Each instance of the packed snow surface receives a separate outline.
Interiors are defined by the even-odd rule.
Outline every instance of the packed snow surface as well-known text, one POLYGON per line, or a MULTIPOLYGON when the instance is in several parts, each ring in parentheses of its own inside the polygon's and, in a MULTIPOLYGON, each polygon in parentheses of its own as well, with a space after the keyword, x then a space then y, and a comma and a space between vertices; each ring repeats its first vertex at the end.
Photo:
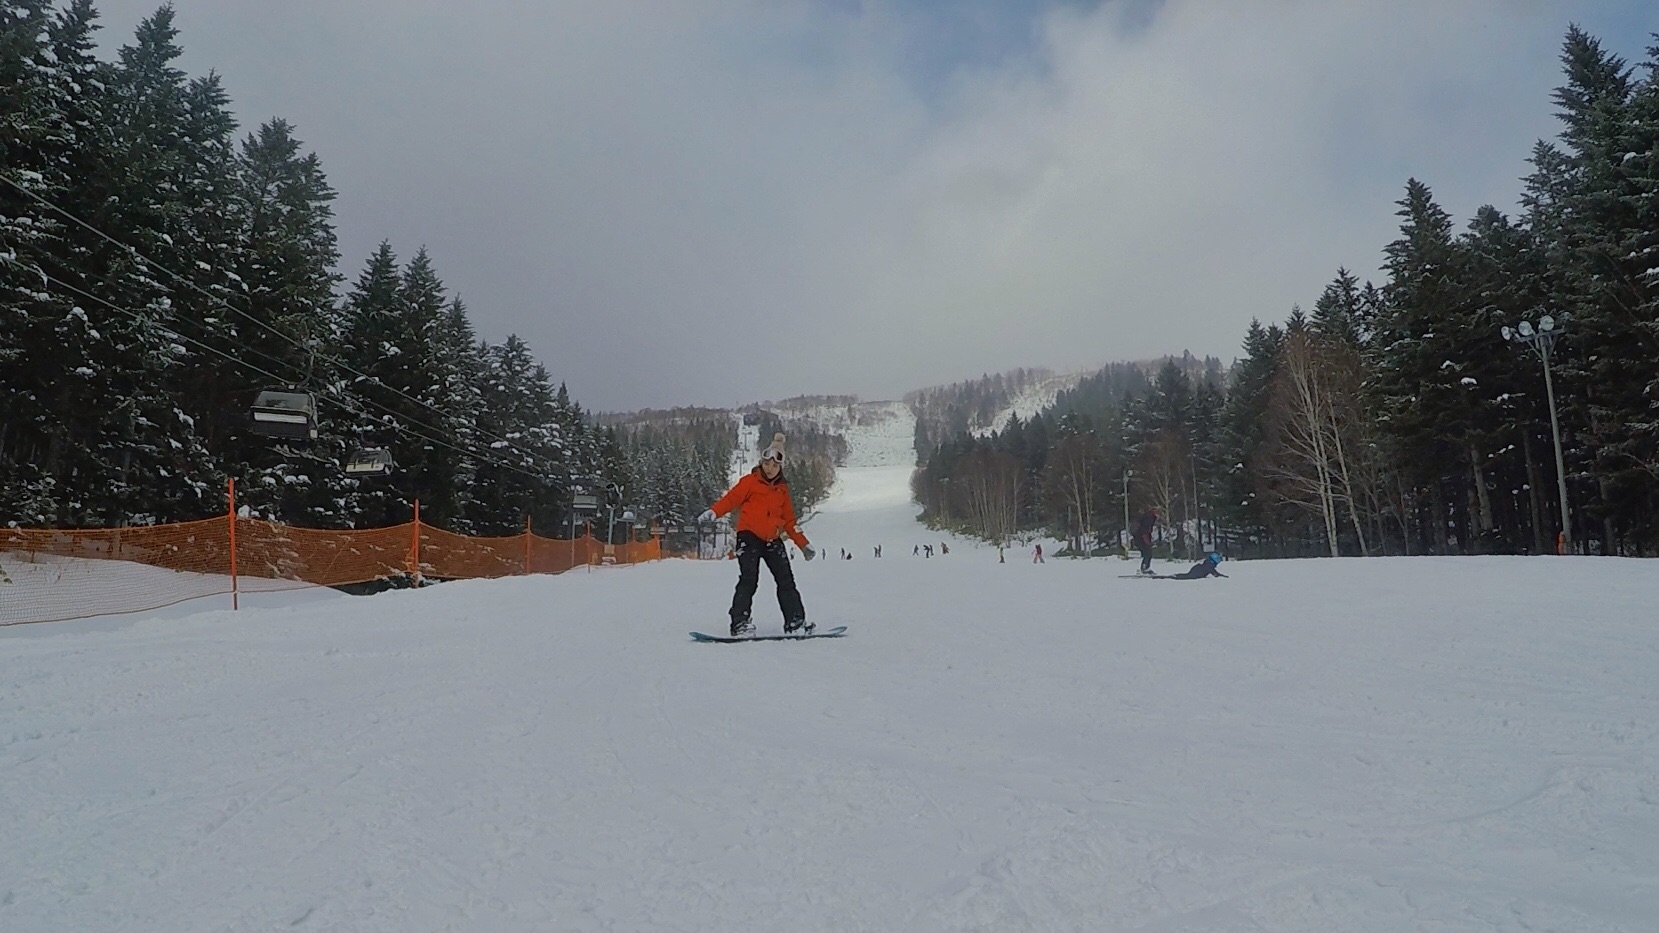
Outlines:
MULTIPOLYGON (((9 931, 437 930, 1304 931, 1647 931, 1659 911, 1659 564, 1590 558, 1417 558, 1224 563, 1229 580, 1126 580, 1127 561, 1048 561, 953 542, 949 556, 913 557, 894 532, 920 536, 892 466, 851 469, 807 532, 857 557, 793 564, 814 622, 851 627, 845 639, 729 645, 691 643, 687 630, 720 631, 735 572, 733 563, 683 561, 435 587, 286 607, 0 629, 0 928, 9 931)), ((780 628, 768 584, 755 602, 762 631, 780 628)))
MULTIPOLYGON (((136 606, 150 619, 177 617, 232 604, 231 581, 227 576, 169 570, 132 561, 77 558, 0 551, 0 626, 88 617, 136 606)), ((240 604, 248 607, 292 605, 303 602, 343 598, 339 592, 295 581, 243 575, 238 582, 240 604)))

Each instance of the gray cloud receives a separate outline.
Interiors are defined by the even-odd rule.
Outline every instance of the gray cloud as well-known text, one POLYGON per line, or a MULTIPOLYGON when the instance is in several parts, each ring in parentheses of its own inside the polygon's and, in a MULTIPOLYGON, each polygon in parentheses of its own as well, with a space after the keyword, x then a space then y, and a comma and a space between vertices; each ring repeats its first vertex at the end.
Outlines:
MULTIPOLYGON (((728 403, 807 392, 858 392, 870 398, 1020 365, 1073 367, 1185 349, 1231 358, 1251 317, 1280 320, 1294 303, 1309 304, 1340 264, 1373 278, 1406 177, 1423 178, 1459 219, 1486 202, 1512 207, 1532 140, 1556 133, 1548 92, 1561 81, 1555 53, 1570 18, 1612 20, 1619 4, 1488 1, 1391 3, 1209 2, 1058 7, 1030 25, 1034 39, 955 70, 918 69, 913 53, 928 23, 903 3, 477 0, 465 5, 418 0, 175 0, 187 70, 221 72, 246 126, 283 115, 320 157, 341 196, 336 206, 348 277, 382 238, 406 257, 424 243, 488 340, 518 332, 583 403, 602 408, 728 403)), ((106 44, 121 42, 151 5, 105 1, 106 44)))

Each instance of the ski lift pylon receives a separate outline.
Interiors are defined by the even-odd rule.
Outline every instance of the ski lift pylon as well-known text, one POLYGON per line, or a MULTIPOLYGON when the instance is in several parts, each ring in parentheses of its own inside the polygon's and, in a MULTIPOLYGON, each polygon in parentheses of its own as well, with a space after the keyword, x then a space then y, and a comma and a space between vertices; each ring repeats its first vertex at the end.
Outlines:
POLYGON ((310 393, 296 391, 266 390, 259 393, 251 408, 252 430, 255 435, 292 440, 315 440, 318 435, 317 408, 315 398, 310 393))

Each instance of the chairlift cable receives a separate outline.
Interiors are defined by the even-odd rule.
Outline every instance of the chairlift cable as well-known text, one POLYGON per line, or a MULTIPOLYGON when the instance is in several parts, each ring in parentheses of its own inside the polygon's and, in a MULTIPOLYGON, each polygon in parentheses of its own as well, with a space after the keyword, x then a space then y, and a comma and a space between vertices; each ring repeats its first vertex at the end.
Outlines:
MULTIPOLYGON (((54 204, 39 194, 24 187, 8 176, 0 173, 0 179, 47 208, 57 213, 150 266, 203 295, 220 306, 248 320, 298 348, 310 352, 313 366, 317 356, 315 345, 311 346, 244 311, 233 306, 226 300, 209 292, 198 284, 151 259, 134 247, 120 241, 65 209, 54 204)), ((387 384, 377 377, 366 374, 347 365, 335 356, 322 357, 343 370, 444 417, 449 417, 449 413, 426 401, 415 397, 387 384)), ((538 457, 535 453, 516 446, 511 439, 493 433, 480 431, 480 435, 500 442, 534 459, 538 457)), ((394 412, 389 412, 396 417, 403 417, 394 412)))
MULTIPOLYGON (((376 407, 393 419, 390 427, 399 432, 471 456, 477 457, 481 462, 540 480, 538 476, 519 467, 497 461, 486 455, 425 434, 407 427, 405 421, 441 434, 440 429, 398 412, 370 398, 364 397, 357 398, 358 408, 346 402, 352 396, 326 389, 339 397, 327 397, 328 401, 355 416, 377 423, 378 417, 360 407, 364 403, 376 407)), ((251 364, 157 322, 149 321, 163 334, 197 346, 239 365, 243 365, 278 384, 289 385, 293 383, 269 371, 251 364)), ((8 256, 0 255, 22 268, 32 270, 43 279, 135 319, 139 319, 139 315, 49 274, 37 264, 27 264, 8 256)), ((243 344, 237 344, 240 348, 284 368, 297 369, 293 362, 278 359, 243 344)), ((517 452, 526 454, 535 460, 535 454, 514 447, 517 452)))
MULTIPOLYGON (((542 477, 511 464, 499 462, 489 457, 409 428, 398 413, 369 399, 353 399, 339 392, 340 398, 332 397, 336 390, 324 388, 325 398, 350 414, 357 416, 373 417, 361 407, 355 407, 348 402, 366 402, 381 408, 395 419, 390 427, 401 433, 478 459, 489 465, 519 473, 534 480, 543 481, 542 477)), ((150 319, 150 323, 162 335, 192 345, 250 370, 279 384, 286 384, 282 377, 203 342, 175 331, 166 325, 150 319)), ((26 264, 13 259, 12 262, 41 276, 43 280, 136 320, 144 321, 141 315, 73 285, 47 273, 37 264, 26 264)))

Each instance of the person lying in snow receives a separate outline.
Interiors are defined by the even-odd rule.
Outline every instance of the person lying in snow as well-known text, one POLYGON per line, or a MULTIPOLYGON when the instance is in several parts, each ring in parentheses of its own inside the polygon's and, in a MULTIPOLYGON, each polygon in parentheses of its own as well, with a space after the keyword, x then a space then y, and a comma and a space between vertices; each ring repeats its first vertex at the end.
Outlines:
POLYGON ((1210 552, 1205 560, 1196 564, 1185 573, 1166 576, 1161 579, 1181 579, 1186 580, 1199 579, 1211 576, 1226 578, 1226 575, 1219 573, 1217 567, 1222 557, 1216 552, 1210 552))

